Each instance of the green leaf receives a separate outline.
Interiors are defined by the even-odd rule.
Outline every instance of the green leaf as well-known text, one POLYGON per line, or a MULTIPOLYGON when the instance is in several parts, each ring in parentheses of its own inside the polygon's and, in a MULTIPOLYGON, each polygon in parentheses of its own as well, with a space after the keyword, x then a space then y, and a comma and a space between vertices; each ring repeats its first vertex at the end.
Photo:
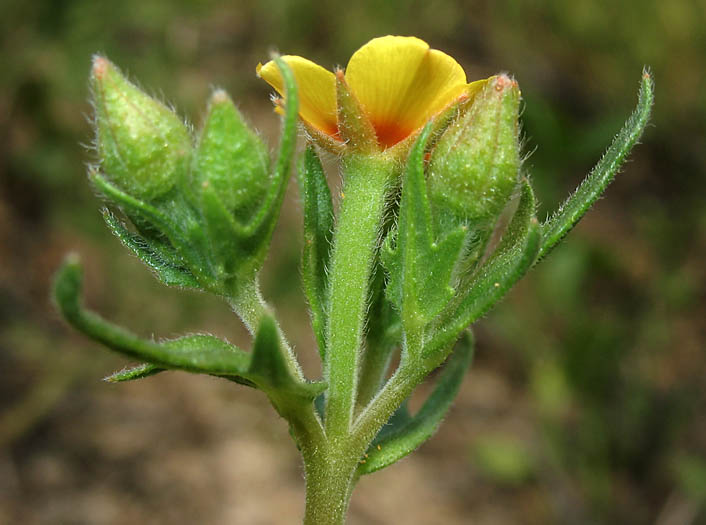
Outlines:
MULTIPOLYGON (((118 188, 97 171, 93 170, 89 172, 90 180, 99 191, 107 198, 122 208, 127 216, 134 222, 138 221, 154 228, 167 238, 172 247, 180 256, 194 277, 203 288, 214 289, 215 283, 210 261, 206 259, 208 251, 203 247, 204 239, 201 231, 201 227, 194 218, 185 213, 181 213, 177 221, 155 207, 129 195, 118 188)), ((184 201, 182 207, 188 205, 184 201)))
POLYGON ((166 215, 153 206, 124 192, 105 178, 100 172, 92 168, 89 172, 89 178, 98 191, 99 191, 108 199, 124 209, 127 215, 131 217, 133 216, 146 223, 151 225, 165 235, 168 236, 168 232, 176 229, 176 225, 172 223, 166 215))
POLYGON ((330 190, 320 161, 313 146, 309 144, 299 171, 300 175, 299 179, 300 191, 303 198, 304 218, 304 243, 302 255, 302 279, 310 310, 314 331, 322 359, 325 354, 325 335, 327 304, 327 268, 329 264, 333 226, 333 209, 330 190))
POLYGON ((369 474, 394 463, 412 452, 435 433, 457 394, 463 379, 472 360, 473 348, 472 336, 468 332, 468 337, 457 348, 446 365, 433 391, 417 414, 411 417, 404 411, 395 413, 391 430, 383 428, 371 445, 364 461, 360 463, 357 471, 361 474, 369 474))
POLYGON ((249 386, 254 386, 266 392, 281 413, 311 401, 327 388, 323 382, 309 383, 297 379, 291 374, 281 348, 276 324, 271 317, 265 315, 258 329, 252 353, 246 352, 214 336, 202 334, 190 335, 158 343, 145 340, 83 308, 80 302, 82 271, 78 258, 70 254, 57 273, 54 286, 54 299, 60 311, 69 323, 84 334, 114 350, 131 358, 147 361, 144 365, 109 377, 110 381, 122 381, 144 377, 165 369, 175 369, 224 377, 249 386))
POLYGON ((370 456, 369 452, 374 448, 377 449, 377 445, 389 438, 400 434, 413 420, 412 414, 410 413, 408 399, 406 399, 396 410, 376 436, 368 451, 368 455, 370 456))
POLYGON ((518 208, 505 236, 507 241, 501 241, 499 248, 474 274, 469 282, 465 284, 466 290, 450 316, 444 319, 438 330, 426 344, 423 354, 425 358, 453 343, 460 333, 493 307, 531 267, 536 259, 541 241, 540 227, 532 212, 535 208, 534 194, 525 178, 522 185, 522 191, 518 208))
MULTIPOLYGON (((244 229, 226 208, 219 196, 215 187, 208 185, 201 190, 201 208, 203 216, 203 226, 205 230, 209 248, 209 256, 212 262, 214 277, 219 281, 223 281, 244 272, 245 268, 252 269, 258 269, 257 252, 268 239, 254 238, 245 233, 244 229)), ((240 280, 245 280, 246 276, 242 275, 240 280)))
POLYGON ((538 260, 546 256, 578 222, 593 204, 598 199, 615 177, 625 159, 642 134, 648 122, 654 98, 654 83, 649 72, 645 70, 642 77, 636 108, 601 159, 577 189, 541 227, 543 240, 539 253, 538 260))
POLYGON ((76 255, 69 255, 57 273, 54 285, 54 299, 60 311, 68 322, 82 333, 116 351, 135 359, 146 361, 157 367, 223 376, 242 376, 247 372, 250 362, 250 354, 211 335, 195 335, 158 343, 141 339, 123 328, 106 321, 96 314, 83 308, 80 302, 80 297, 82 282, 82 270, 76 255))
POLYGON ((145 378, 164 371, 167 369, 158 367, 149 363, 144 363, 134 367, 121 370, 103 379, 108 382, 115 383, 123 382, 145 378))
POLYGON ((202 251, 209 254, 206 266, 210 268, 214 277, 210 287, 215 291, 232 297, 240 294, 239 287, 246 282, 251 283, 262 265, 280 212, 286 189, 297 137, 298 100, 296 83, 291 71, 284 61, 276 56, 275 61, 279 67, 286 86, 287 98, 278 157, 274 165, 274 171, 258 205, 243 223, 231 213, 221 198, 218 187, 212 184, 202 185, 200 190, 201 200, 200 204, 203 224, 195 226, 206 231, 206 247, 202 251))
POLYGON ((200 286, 189 270, 165 259, 160 253, 152 248, 152 243, 137 233, 131 232, 106 208, 102 212, 107 226, 114 235, 144 263, 153 270, 160 281, 169 286, 200 289, 200 286))
POLYGON ((532 223, 536 217, 536 200, 533 189, 528 179, 525 177, 520 181, 519 188, 519 200, 515 211, 509 224, 503 233, 500 241, 491 258, 507 253, 527 236, 532 223))
POLYGON ((410 152, 402 193, 396 237, 396 245, 393 256, 397 261, 390 261, 389 244, 383 259, 388 265, 390 280, 387 288, 390 298, 400 308, 406 332, 425 324, 438 315, 453 297, 455 293, 452 283, 455 271, 466 241, 467 231, 463 225, 451 230, 438 242, 435 241, 424 173, 424 161, 425 145, 431 133, 431 125, 427 124, 410 152))
POLYGON ((325 390, 326 386, 323 382, 309 383, 296 379, 290 371, 282 351, 277 327, 273 318, 265 315, 258 328, 254 344, 251 363, 245 376, 261 389, 267 393, 275 406, 281 414, 293 405, 298 407, 303 403, 310 403, 325 390))
POLYGON ((282 121, 281 136, 278 154, 275 164, 270 186, 262 204, 244 230, 245 234, 265 238, 269 241, 282 204, 289 177, 290 169, 296 146, 299 102, 297 83, 291 70, 284 60, 277 56, 272 57, 280 71, 285 87, 286 98, 284 117, 282 121))
POLYGON ((197 372, 206 373, 222 376, 227 375, 245 376, 252 360, 250 354, 219 338, 206 334, 195 334, 164 341, 159 344, 168 352, 170 361, 185 362, 197 372))

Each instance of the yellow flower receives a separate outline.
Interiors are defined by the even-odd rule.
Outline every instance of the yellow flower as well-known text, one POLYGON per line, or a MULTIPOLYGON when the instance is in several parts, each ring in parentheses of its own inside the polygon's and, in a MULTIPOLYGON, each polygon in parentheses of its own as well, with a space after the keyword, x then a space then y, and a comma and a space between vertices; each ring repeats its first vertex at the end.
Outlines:
MULTIPOLYGON (((486 80, 468 84, 464 70, 453 58, 440 51, 431 49, 427 43, 415 37, 383 36, 370 41, 352 55, 344 74, 339 73, 339 78, 344 81, 374 130, 379 146, 386 149, 413 135, 431 119, 453 104, 477 92, 486 80)), ((300 117, 308 127, 338 141, 344 140, 339 133, 336 82, 336 74, 302 57, 289 55, 282 57, 292 70, 299 87, 300 117)), ((283 82, 277 66, 271 61, 257 67, 257 74, 284 96, 283 82)))

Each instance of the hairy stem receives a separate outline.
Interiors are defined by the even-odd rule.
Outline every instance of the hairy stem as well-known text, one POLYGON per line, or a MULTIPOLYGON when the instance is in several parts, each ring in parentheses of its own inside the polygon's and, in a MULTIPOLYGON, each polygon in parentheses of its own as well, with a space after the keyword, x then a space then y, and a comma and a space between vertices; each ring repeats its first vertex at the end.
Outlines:
MULTIPOLYGON (((256 276, 250 283, 239 283, 235 292, 228 297, 228 301, 232 309, 240 318, 250 333, 254 336, 264 315, 268 313, 272 314, 272 310, 261 295, 257 278, 256 276)), ((280 341, 280 345, 284 351, 290 373, 295 377, 299 379, 305 379, 299 363, 278 322, 275 320, 280 341)))
POLYGON ((344 167, 345 182, 341 197, 341 205, 335 234, 330 276, 329 321, 327 332, 328 348, 324 366, 325 378, 328 384, 326 416, 326 428, 329 438, 347 436, 350 427, 356 394, 357 373, 362 346, 371 272, 376 254, 386 196, 394 164, 385 157, 349 157, 344 167))
POLYGON ((358 460, 324 447, 313 450, 303 450, 306 473, 306 508, 304 520, 304 525, 344 525, 351 493, 356 480, 355 472, 358 460))

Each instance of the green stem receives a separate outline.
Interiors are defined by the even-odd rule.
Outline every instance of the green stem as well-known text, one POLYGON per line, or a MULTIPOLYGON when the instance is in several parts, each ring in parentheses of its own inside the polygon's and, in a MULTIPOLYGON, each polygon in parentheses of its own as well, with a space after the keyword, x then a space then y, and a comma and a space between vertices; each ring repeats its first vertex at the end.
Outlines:
POLYGON ((266 304, 260 292, 257 278, 254 278, 251 282, 245 283, 238 282, 233 293, 228 297, 228 301, 232 309, 239 317, 251 335, 255 334, 262 318, 265 314, 267 310, 266 304))
MULTIPOLYGON (((249 282, 239 283, 235 288, 235 292, 228 297, 228 301, 232 309, 240 318, 250 333, 254 336, 264 315, 268 313, 272 314, 272 310, 260 293, 258 278, 256 277, 249 282)), ((298 361, 279 324, 275 319, 276 324, 281 346, 284 351, 290 373, 295 377, 299 379, 305 379, 298 361)))
POLYGON ((344 525, 350 498, 356 479, 357 458, 339 454, 325 447, 312 450, 303 449, 306 473, 306 508, 304 520, 304 525, 344 525))
POLYGON ((420 369, 415 369, 401 365, 387 382, 376 397, 374 403, 369 404, 360 414, 351 432, 351 442, 361 442, 370 443, 392 415, 425 376, 420 369))
POLYGON ((423 346, 421 329, 419 331, 406 335, 399 367, 371 403, 364 408, 356 420, 350 434, 352 443, 370 443, 383 426, 422 380, 442 363, 453 347, 450 346, 427 359, 420 358, 423 346))
MULTIPOLYGON (((309 479, 311 474, 313 486, 318 487, 324 484, 318 475, 309 472, 321 473, 322 470, 312 458, 325 462, 327 455, 322 457, 327 447, 327 442, 322 423, 317 413, 313 403, 305 408, 280 414, 290 423, 290 430, 302 452, 306 469, 307 485, 307 510, 310 506, 309 499, 317 500, 317 496, 310 496, 309 479)), ((248 285, 241 284, 237 287, 238 292, 231 295, 229 302, 232 308, 241 319, 249 331, 254 335, 264 315, 269 312, 270 308, 262 297, 257 279, 253 279, 248 285)), ((280 340, 280 345, 284 350, 290 372, 300 379, 304 377, 296 357, 278 323, 275 320, 280 340)), ((276 407, 278 399, 270 399, 276 407)), ((322 490, 312 488, 317 495, 322 490)))
POLYGON ((358 365, 362 344, 366 310, 369 297, 369 282, 378 244, 378 240, 389 182, 395 165, 385 156, 351 156, 344 160, 344 182, 337 228, 334 238, 330 278, 329 319, 327 334, 328 346, 324 367, 325 378, 328 384, 326 416, 325 420, 327 433, 330 439, 340 438, 348 434, 355 402, 358 365))

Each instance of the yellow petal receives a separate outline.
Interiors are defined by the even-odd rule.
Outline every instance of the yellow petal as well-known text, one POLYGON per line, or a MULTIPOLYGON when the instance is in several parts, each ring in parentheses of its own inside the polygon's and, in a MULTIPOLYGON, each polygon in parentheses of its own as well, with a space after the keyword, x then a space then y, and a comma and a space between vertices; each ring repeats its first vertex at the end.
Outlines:
MULTIPOLYGON (((335 135, 337 131, 335 75, 313 62, 301 57, 289 55, 281 57, 292 70, 299 89, 299 114, 301 118, 313 127, 329 135, 335 135)), ((282 77, 274 61, 270 61, 263 65, 258 65, 256 73, 275 89, 280 95, 285 96, 282 77)))
POLYGON ((489 81, 495 78, 495 76, 492 76, 485 79, 478 80, 473 82, 469 83, 466 88, 466 93, 470 98, 474 97, 477 93, 481 91, 489 81))
POLYGON ((452 58, 439 50, 433 50, 423 41, 414 37, 386 36, 373 39, 358 50, 349 61, 345 76, 351 90, 356 96, 375 127, 380 143, 386 146, 393 145, 424 125, 428 120, 466 92, 466 76, 462 67, 452 58))

